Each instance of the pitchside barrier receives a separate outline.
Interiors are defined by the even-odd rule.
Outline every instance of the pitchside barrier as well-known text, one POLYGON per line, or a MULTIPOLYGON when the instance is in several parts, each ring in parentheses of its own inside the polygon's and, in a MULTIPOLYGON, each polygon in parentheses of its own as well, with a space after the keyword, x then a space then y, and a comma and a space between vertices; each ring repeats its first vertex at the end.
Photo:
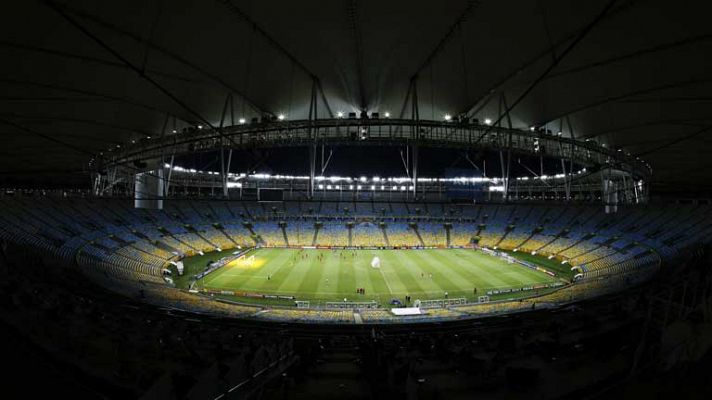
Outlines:
POLYGON ((310 302, 308 301, 295 301, 295 304, 297 308, 302 309, 306 309, 310 308, 310 302))
POLYGON ((442 249, 449 248, 446 246, 339 246, 321 245, 316 246, 296 246, 297 248, 308 249, 333 250, 399 250, 397 249, 406 250, 419 250, 438 249, 442 249))
POLYGON ((377 303, 374 301, 369 302, 325 302, 325 308, 332 309, 374 309, 379 308, 377 303))
POLYGON ((509 287, 489 288, 485 289, 485 293, 489 296, 503 294, 508 294, 512 293, 525 292, 534 290, 538 290, 561 287, 565 284, 561 282, 554 282, 552 283, 547 283, 521 287, 509 287))
POLYGON ((419 300, 419 308, 444 308, 448 306, 463 305, 467 304, 467 298, 450 298, 446 299, 421 300, 419 300))

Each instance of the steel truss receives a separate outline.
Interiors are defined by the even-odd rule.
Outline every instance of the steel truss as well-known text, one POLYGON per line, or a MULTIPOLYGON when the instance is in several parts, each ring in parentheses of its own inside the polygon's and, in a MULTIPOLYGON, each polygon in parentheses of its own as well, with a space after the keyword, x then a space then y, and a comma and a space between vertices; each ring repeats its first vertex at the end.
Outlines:
MULTIPOLYGON (((212 152, 222 154, 224 166, 227 151, 255 148, 294 147, 308 147, 310 156, 310 182, 305 191, 310 198, 314 198, 315 159, 317 146, 403 146, 412 148, 411 177, 417 178, 417 148, 429 147, 468 150, 483 149, 501 153, 504 171, 510 171, 511 153, 562 161, 563 178, 548 181, 534 175, 526 181, 507 176, 500 200, 520 199, 537 194, 544 197, 552 193, 565 201, 583 197, 600 199, 605 203, 638 203, 646 200, 646 186, 652 173, 649 164, 630 155, 624 151, 607 148, 593 141, 585 141, 551 134, 544 130, 523 130, 465 122, 403 119, 350 119, 335 118, 291 121, 274 121, 235 125, 213 129, 186 129, 178 133, 164 135, 158 138, 146 138, 99 157, 99 162, 92 163, 98 177, 93 181, 101 183, 102 188, 95 188, 95 193, 101 192, 103 188, 112 187, 117 179, 127 180, 132 175, 162 167, 167 153, 173 158, 195 153, 212 152), (577 176, 571 169, 573 165, 584 166, 588 172, 577 176)), ((227 194, 227 169, 223 168, 217 186, 223 195, 227 194)), ((413 197, 421 190, 416 179, 413 197)), ((174 174, 172 180, 181 179, 174 174)))

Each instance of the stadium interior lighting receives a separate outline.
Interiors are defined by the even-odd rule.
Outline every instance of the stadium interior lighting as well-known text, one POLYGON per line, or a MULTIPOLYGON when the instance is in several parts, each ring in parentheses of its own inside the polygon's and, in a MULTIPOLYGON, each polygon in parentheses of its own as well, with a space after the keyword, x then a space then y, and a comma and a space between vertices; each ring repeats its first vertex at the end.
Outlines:
POLYGON ((391 115, 390 112, 385 112, 384 116, 386 117, 384 118, 390 118, 391 115))
POLYGON ((202 125, 198 125, 198 129, 202 129, 204 127, 202 125))
POLYGON ((338 111, 337 113, 337 117, 339 118, 343 118, 344 114, 342 111, 338 111))
POLYGON ((485 118, 484 122, 486 126, 487 125, 491 125, 492 124, 492 120, 489 118, 485 118))
POLYGON ((244 124, 246 123, 246 119, 244 118, 239 118, 238 122, 240 123, 238 124, 244 124))
POLYGON ((174 129, 173 128, 172 133, 176 134, 178 132, 176 131, 178 130, 174 129))
POLYGON ((279 114, 278 116, 278 120, 282 121, 286 118, 284 114, 279 114))
POLYGON ((531 132, 532 130, 532 132, 535 131, 536 128, 534 126, 529 126, 531 127, 529 128, 531 132))
POLYGON ((444 120, 447 121, 451 121, 452 117, 450 114, 445 114, 444 116, 444 120))

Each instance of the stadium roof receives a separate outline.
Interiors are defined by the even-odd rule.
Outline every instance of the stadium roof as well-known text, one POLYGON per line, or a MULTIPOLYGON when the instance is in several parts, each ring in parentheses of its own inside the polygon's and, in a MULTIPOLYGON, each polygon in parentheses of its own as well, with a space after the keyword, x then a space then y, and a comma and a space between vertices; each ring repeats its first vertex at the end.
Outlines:
POLYGON ((307 119, 314 81, 319 83, 319 118, 332 113, 366 111, 411 116, 404 102, 416 81, 420 118, 434 119, 466 113, 476 118, 496 120, 508 106, 514 127, 542 126, 581 138, 592 138, 629 151, 651 161, 656 186, 662 190, 696 184, 709 177, 712 127, 712 27, 702 1, 693 3, 656 0, 578 1, 444 1, 306 0, 127 1, 113 2, 73 0, 4 2, 0 14, 0 102, 0 128, 4 138, 0 158, 0 179, 46 178, 54 181, 90 183, 83 172, 89 155, 132 140, 191 124, 219 124, 227 96, 231 95, 235 118, 284 114, 287 119, 307 119))

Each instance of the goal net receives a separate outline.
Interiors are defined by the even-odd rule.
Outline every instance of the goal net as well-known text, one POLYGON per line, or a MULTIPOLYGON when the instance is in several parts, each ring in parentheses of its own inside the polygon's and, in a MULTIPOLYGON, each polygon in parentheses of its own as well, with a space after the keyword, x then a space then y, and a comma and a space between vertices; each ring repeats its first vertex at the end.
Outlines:
POLYGON ((380 258, 376 256, 373 258, 371 262, 371 267, 374 268, 380 268, 381 264, 380 258))
POLYGON ((244 266, 251 266, 254 264, 255 260, 255 256, 253 255, 252 255, 248 257, 245 255, 243 255, 238 258, 238 263, 244 266))

